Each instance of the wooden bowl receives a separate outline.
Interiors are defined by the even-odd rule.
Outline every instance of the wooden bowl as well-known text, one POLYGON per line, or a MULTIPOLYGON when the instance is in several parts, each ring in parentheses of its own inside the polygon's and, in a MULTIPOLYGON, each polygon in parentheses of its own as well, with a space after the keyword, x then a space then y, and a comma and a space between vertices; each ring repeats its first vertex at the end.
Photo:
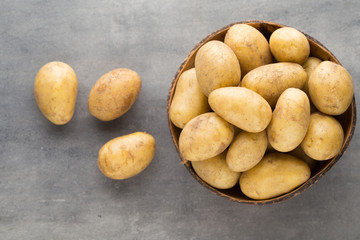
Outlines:
MULTIPOLYGON (((181 159, 187 169, 196 180, 215 194, 237 202, 258 205, 270 204, 284 201, 292 198, 300 194, 313 185, 329 171, 341 157, 348 147, 354 132, 356 123, 356 114, 355 95, 352 102, 352 103, 345 113, 336 117, 341 124, 344 130, 345 136, 343 145, 338 155, 331 159, 326 161, 317 161, 314 170, 312 171, 310 179, 300 186, 290 192, 274 198, 263 200, 254 200, 247 197, 240 191, 239 183, 231 189, 223 190, 217 189, 209 185, 198 176, 193 169, 190 162, 185 161, 181 159)), ((174 125, 172 123, 169 117, 169 107, 170 107, 179 77, 184 71, 194 67, 195 56, 200 47, 210 40, 218 40, 223 41, 227 30, 233 25, 238 23, 247 24, 259 30, 268 40, 272 32, 279 28, 284 27, 284 25, 265 21, 252 20, 250 21, 244 21, 230 24, 216 31, 209 35, 201 41, 194 47, 180 66, 174 78, 169 91, 167 109, 168 122, 172 138, 176 148, 179 154, 179 145, 178 141, 181 130, 174 125)), ((340 64, 340 63, 334 55, 319 42, 310 36, 304 33, 310 44, 311 51, 310 55, 318 58, 322 60, 328 60, 340 64)))

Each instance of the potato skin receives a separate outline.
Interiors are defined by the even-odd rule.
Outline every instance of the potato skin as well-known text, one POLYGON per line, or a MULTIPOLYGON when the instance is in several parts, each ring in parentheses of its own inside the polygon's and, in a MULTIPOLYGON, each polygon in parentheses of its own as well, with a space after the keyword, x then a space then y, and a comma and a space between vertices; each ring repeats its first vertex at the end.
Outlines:
POLYGON ((259 200, 273 198, 291 191, 305 182, 309 179, 311 174, 309 166, 305 162, 294 157, 288 154, 278 153, 272 153, 264 156, 264 158, 253 168, 241 174, 239 182, 243 193, 250 198, 259 200))
POLYGON ((307 74, 307 77, 305 85, 304 83, 303 91, 310 97, 309 91, 308 88, 308 81, 310 77, 310 76, 313 71, 313 70, 323 61, 315 57, 309 57, 302 65, 307 74))
POLYGON ((270 121, 272 116, 272 112, 271 108, 265 99, 255 92, 243 87, 226 87, 214 90, 209 96, 208 100, 211 107, 216 113, 230 123, 245 131, 254 133, 263 131, 268 125, 270 121))
POLYGON ((267 148, 268 143, 267 139, 266 130, 258 133, 251 133, 244 131, 240 132, 235 138, 231 144, 228 150, 226 157, 226 162, 228 166, 232 171, 239 172, 243 172, 248 170, 255 166, 263 157, 267 148))
POLYGON ((139 94, 141 87, 141 80, 139 76, 136 72, 126 68, 118 68, 120 69, 115 69, 105 74, 100 78, 97 81, 91 90, 88 99, 88 107, 90 114, 102 121, 111 121, 123 115, 129 110, 136 100, 139 94))
POLYGON ((251 70, 263 65, 272 63, 272 56, 270 50, 269 43, 260 31, 253 27, 249 25, 245 24, 235 24, 228 30, 224 40, 224 43, 228 45, 235 53, 240 63, 242 76, 244 76, 251 70))
POLYGON ((196 76, 195 67, 182 73, 178 80, 175 91, 173 99, 170 106, 169 112, 169 116, 173 124, 179 128, 183 128, 188 121, 195 117, 199 115, 210 111, 210 107, 206 96, 202 92, 197 81, 196 76))
POLYGON ((241 71, 240 67, 239 62, 235 54, 231 49, 231 48, 222 42, 220 41, 214 40, 208 42, 201 47, 197 53, 195 58, 195 62, 196 76, 200 87, 203 93, 207 96, 214 90, 218 88, 230 86, 236 86, 239 84, 241 76, 241 71))
POLYGON ((252 90, 256 92, 266 99, 272 108, 275 107, 277 101, 279 97, 286 89, 291 88, 297 88, 302 89, 306 81, 307 75, 305 71, 300 64, 292 63, 274 63, 262 66, 261 66, 251 71, 246 75, 244 77, 241 82, 241 86, 252 90))
POLYGON ((308 130, 306 135, 304 139, 301 144, 301 146, 305 153, 307 155, 313 159, 321 161, 330 159, 336 156, 340 151, 344 141, 344 134, 343 129, 339 122, 334 118, 321 113, 313 113, 310 118, 310 122, 308 130))
POLYGON ((190 161, 199 161, 207 159, 218 155, 226 149, 230 144, 233 138, 234 134, 234 127, 219 116, 213 112, 202 114, 194 118, 187 123, 180 134, 179 141, 179 146, 180 154, 183 159, 190 161))
POLYGON ((227 189, 231 188, 235 186, 239 179, 240 173, 230 170, 225 161, 226 155, 226 151, 216 156, 202 161, 198 161, 192 162, 192 166, 194 170, 200 178, 210 185, 216 188, 221 189, 227 189))
POLYGON ((154 138, 150 134, 143 132, 138 132, 115 138, 104 144, 99 151, 98 160, 98 166, 101 172, 106 176, 112 179, 126 179, 134 176, 143 171, 151 162, 155 154, 156 143, 154 138))
POLYGON ((267 134, 269 142, 273 148, 281 152, 288 152, 294 149, 300 145, 306 134, 309 125, 310 117, 310 105, 309 100, 306 94, 301 90, 294 88, 289 88, 283 92, 278 101, 274 110, 272 119, 267 129, 267 134))
POLYGON ((34 85, 34 95, 37 105, 44 116, 51 122, 57 125, 63 125, 67 123, 72 119, 74 112, 76 102, 78 83, 76 75, 73 69, 68 65, 66 63, 54 61, 46 64, 42 67, 37 74, 34 85))
POLYGON ((340 65, 329 61, 323 61, 315 68, 311 75, 309 79, 308 86, 311 99, 316 108, 320 111, 326 114, 331 115, 339 115, 343 113, 347 110, 350 105, 352 101, 354 92, 352 79, 350 75, 346 69, 340 65))
POLYGON ((300 64, 304 63, 307 59, 310 53, 310 45, 305 35, 299 31, 293 28, 289 27, 284 27, 278 29, 274 31, 270 37, 269 43, 270 45, 270 49, 274 57, 280 62, 292 62, 300 64))

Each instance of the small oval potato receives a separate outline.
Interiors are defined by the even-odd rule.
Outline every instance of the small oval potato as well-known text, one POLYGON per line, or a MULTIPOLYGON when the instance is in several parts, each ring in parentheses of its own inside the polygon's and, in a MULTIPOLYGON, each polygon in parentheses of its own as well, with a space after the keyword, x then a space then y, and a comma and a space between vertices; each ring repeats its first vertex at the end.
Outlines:
POLYGON ((345 112, 348 108, 352 102, 354 89, 353 88, 353 82, 351 77, 347 70, 342 66, 332 62, 328 61, 323 61, 315 68, 311 75, 309 79, 308 86, 311 99, 316 108, 320 111, 326 114, 331 115, 339 115, 345 112))
POLYGON ((210 107, 208 103, 207 97, 203 94, 199 86, 198 82, 196 78, 196 73, 194 68, 193 68, 182 73, 177 82, 176 88, 172 102, 169 111, 169 116, 173 124, 179 128, 183 128, 188 121, 195 117, 199 115, 210 111, 210 107))
POLYGON ((105 121, 110 121, 115 119, 121 116, 127 112, 131 107, 134 103, 137 98, 141 88, 141 80, 139 76, 136 72, 126 68, 119 68, 111 71, 102 76, 95 84, 92 88, 88 98, 88 107, 89 111, 92 115, 100 120, 105 121))
POLYGON ((332 158, 338 154, 343 144, 344 138, 344 134, 343 129, 339 122, 334 118, 321 113, 313 113, 310 118, 310 122, 308 130, 304 139, 301 146, 305 153, 310 157, 316 160, 327 160, 332 158))
POLYGON ((225 161, 226 155, 226 151, 219 155, 202 161, 198 161, 192 162, 192 166, 194 170, 200 178, 210 185, 216 188, 221 189, 227 189, 231 188, 235 186, 239 179, 240 173, 230 170, 225 161))
POLYGON ((297 158, 306 162, 312 171, 314 170, 317 164, 317 161, 311 158, 307 155, 306 154, 302 148, 300 144, 298 147, 293 150, 294 151, 289 152, 289 154, 297 158))
POLYGON ((306 134, 308 127, 310 119, 310 105, 309 100, 306 94, 301 90, 294 88, 289 88, 283 92, 278 101, 274 110, 272 119, 267 130, 268 139, 273 148, 281 152, 288 152, 294 149, 300 145, 306 134))
POLYGON ((231 48, 222 42, 215 40, 208 42, 201 47, 197 53, 195 59, 195 66, 197 79, 199 83, 201 89, 203 93, 207 96, 214 90, 218 88, 230 86, 236 86, 240 83, 241 73, 239 62, 235 54, 231 49, 231 48))
POLYGON ((306 72, 307 73, 307 77, 305 85, 304 83, 303 91, 310 97, 308 87, 308 81, 310 76, 313 71, 313 70, 323 61, 315 57, 309 57, 306 62, 302 64, 302 66, 306 72))
POLYGON ((279 97, 286 89, 291 88, 297 88, 302 89, 306 81, 307 75, 305 71, 301 65, 294 63, 273 63, 275 64, 270 64, 259 67, 251 71, 245 76, 241 82, 241 86, 252 90, 256 92, 266 99, 272 108, 275 107, 277 101, 279 97))
POLYGON ((274 57, 280 62, 292 62, 300 64, 304 63, 307 59, 310 53, 310 46, 308 41, 305 35, 299 31, 293 28, 289 27, 284 27, 278 29, 274 31, 270 37, 269 43, 271 51, 274 57))
POLYGON ((179 146, 180 154, 183 159, 191 161, 199 161, 207 159, 218 155, 226 149, 230 144, 233 138, 234 134, 234 127, 216 114, 216 113, 211 112, 202 114, 194 118, 187 123, 180 134, 179 141, 179 146))
POLYGON ((232 171, 239 172, 243 172, 248 170, 255 166, 263 157, 267 148, 268 143, 265 129, 264 131, 257 133, 251 133, 243 131, 238 134, 231 144, 227 153, 226 162, 229 167, 232 171))
POLYGON ((57 125, 63 125, 69 122, 73 116, 76 102, 78 83, 76 75, 73 69, 68 65, 62 62, 51 62, 44 65, 37 74, 34 86, 34 94, 37 105, 44 116, 51 122, 57 125))
POLYGON ((272 153, 264 156, 264 158, 253 168, 241 174, 239 183, 243 193, 250 198, 259 200, 273 198, 291 191, 305 182, 309 179, 311 174, 309 166, 305 162, 294 157, 288 154, 278 153, 272 153))
POLYGON ((122 179, 126 179, 134 176, 143 171, 151 162, 155 154, 156 143, 154 138, 150 134, 143 132, 137 132, 131 134, 115 138, 106 143, 99 151, 98 160, 98 167, 104 175, 110 178, 119 180, 122 179))
POLYGON ((271 120, 272 114, 271 108, 265 99, 255 92, 243 87, 227 87, 214 90, 209 96, 208 100, 211 107, 216 113, 230 123, 245 131, 254 133, 263 131, 268 125, 271 120))
POLYGON ((235 24, 228 30, 224 40, 224 43, 228 45, 235 53, 240 63, 242 76, 244 76, 251 70, 263 65, 272 63, 272 57, 269 46, 268 42, 262 33, 255 28, 249 25, 245 24, 235 24))

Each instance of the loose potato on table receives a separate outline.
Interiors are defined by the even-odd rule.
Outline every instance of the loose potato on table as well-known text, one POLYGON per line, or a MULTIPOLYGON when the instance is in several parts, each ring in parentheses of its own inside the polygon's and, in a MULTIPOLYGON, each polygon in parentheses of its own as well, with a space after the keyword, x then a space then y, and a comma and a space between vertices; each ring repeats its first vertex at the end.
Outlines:
POLYGON ((170 106, 169 112, 169 116, 173 124, 182 129, 188 121, 197 116, 203 113, 209 112, 210 108, 207 97, 203 94, 199 86, 196 76, 195 69, 193 68, 182 73, 178 80, 175 91, 173 99, 170 106))
POLYGON ((239 62, 235 54, 231 49, 231 48, 222 42, 220 41, 214 40, 208 42, 201 47, 197 53, 195 59, 195 64, 196 76, 199 83, 201 89, 203 93, 207 96, 214 90, 218 88, 230 86, 236 86, 239 84, 241 76, 241 71, 240 67, 239 62))
POLYGON ((44 116, 51 122, 57 125, 62 125, 68 123, 73 116, 76 102, 78 84, 76 75, 73 69, 68 65, 62 62, 51 62, 44 65, 37 74, 34 86, 34 94, 37 105, 44 116))
POLYGON ((151 162, 155 154, 156 143, 154 138, 149 134, 142 132, 138 132, 116 138, 115 138, 106 143, 99 151, 98 160, 98 166, 102 173, 106 176, 113 179, 126 179, 134 176, 143 171, 151 162))
POLYGON ((275 107, 277 101, 282 92, 289 88, 297 88, 302 89, 306 81, 307 75, 305 71, 301 65, 294 63, 274 63, 258 67, 251 71, 246 75, 244 77, 241 82, 241 86, 252 90, 256 92, 260 95, 267 100, 271 107, 275 107))
POLYGON ((225 161, 226 155, 226 151, 216 156, 202 161, 198 161, 192 162, 192 166, 194 170, 200 178, 210 185, 216 188, 221 189, 227 189, 231 188, 237 184, 240 174, 241 173, 230 170, 225 161))
POLYGON ((236 55, 240 63, 242 76, 244 76, 251 70, 263 65, 268 64, 272 62, 272 57, 269 46, 268 42, 262 33, 255 28, 249 25, 245 24, 235 24, 228 30, 224 40, 224 43, 228 45, 232 49, 236 55))
POLYGON ((267 134, 269 142, 273 148, 281 152, 288 152, 294 149, 299 146, 304 138, 307 131, 310 119, 310 105, 309 100, 306 94, 301 90, 294 88, 289 88, 283 92, 278 101, 274 110, 272 119, 267 129, 267 134))
POLYGON ((308 130, 304 139, 301 144, 302 148, 307 155, 313 159, 318 160, 327 160, 332 158, 338 154, 343 144, 344 138, 344 134, 343 129, 339 122, 334 118, 321 113, 313 113, 310 118, 310 122, 308 130))
POLYGON ((278 29, 274 31, 270 37, 269 43, 271 51, 276 60, 280 62, 292 62, 300 64, 304 63, 307 59, 310 53, 310 45, 305 35, 299 31, 293 28, 289 27, 284 27, 278 29))
POLYGON ((136 72, 126 68, 120 68, 111 71, 102 76, 95 84, 92 88, 88 98, 88 108, 90 113, 95 117, 103 121, 110 121, 115 119, 121 116, 127 112, 131 107, 134 103, 137 98, 141 88, 141 80, 139 76, 136 72))
POLYGON ((214 111, 224 119, 230 123, 245 131, 250 132, 260 132, 264 130, 268 125, 271 119, 272 115, 272 111, 270 106, 266 100, 257 93, 246 88, 240 87, 225 87, 214 90, 209 96, 208 100, 211 107, 214 111))
POLYGON ((316 108, 320 111, 326 114, 333 115, 339 115, 343 113, 347 110, 351 103, 353 98, 353 92, 354 92, 352 79, 350 75, 346 69, 340 65, 329 61, 323 61, 314 69, 309 79, 308 86, 311 99, 316 108))
POLYGON ((278 153, 272 153, 264 156, 264 158, 253 168, 241 174, 239 182, 242 191, 247 197, 258 200, 272 198, 291 191, 305 182, 309 179, 311 174, 309 166, 305 162, 294 157, 288 154, 278 153))
POLYGON ((233 138, 234 132, 234 127, 219 116, 215 113, 211 112, 202 114, 194 118, 187 123, 180 134, 179 141, 179 148, 180 154, 183 159, 191 161, 199 161, 207 159, 218 155, 226 149, 230 144, 233 138))
POLYGON ((248 170, 255 166, 263 157, 267 148, 268 143, 267 139, 266 130, 258 133, 250 133, 245 131, 241 131, 236 137, 231 144, 228 150, 226 157, 226 162, 228 166, 232 171, 239 172, 243 172, 248 170))

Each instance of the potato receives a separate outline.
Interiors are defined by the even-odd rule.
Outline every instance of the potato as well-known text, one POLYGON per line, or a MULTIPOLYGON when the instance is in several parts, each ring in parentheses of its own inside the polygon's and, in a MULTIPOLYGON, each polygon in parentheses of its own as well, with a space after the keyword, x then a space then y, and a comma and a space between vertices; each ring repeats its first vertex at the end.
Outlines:
POLYGON ((289 88, 303 88, 306 81, 307 75, 305 71, 300 64, 292 63, 273 63, 275 64, 270 64, 259 67, 251 71, 245 76, 241 82, 241 86, 252 90, 256 92, 266 99, 272 108, 275 107, 277 101, 282 92, 289 88))
POLYGON ((317 161, 311 158, 307 155, 305 153, 301 147, 301 145, 298 146, 298 147, 293 150, 294 151, 289 152, 289 154, 297 158, 306 162, 312 171, 314 170, 317 164, 317 161))
POLYGON ((278 153, 272 153, 264 156, 264 158, 253 168, 241 174, 239 182, 243 193, 250 198, 258 200, 272 198, 289 192, 304 183, 309 179, 311 174, 309 166, 305 162, 294 157, 288 154, 278 153))
POLYGON ((307 77, 305 85, 304 83, 303 91, 310 97, 308 87, 308 81, 310 76, 313 71, 313 70, 323 61, 315 57, 309 57, 306 62, 302 64, 302 66, 306 72, 307 73, 307 77))
POLYGON ((309 124, 310 116, 310 105, 309 100, 306 94, 301 90, 294 88, 289 88, 283 92, 279 98, 274 111, 272 119, 267 129, 267 134, 269 142, 273 148, 281 152, 288 152, 294 149, 299 146, 304 138, 309 124))
POLYGON ((339 115, 343 113, 347 110, 351 103, 353 98, 353 92, 354 92, 352 79, 350 75, 346 69, 340 65, 329 61, 323 61, 315 68, 311 75, 309 79, 308 86, 311 99, 316 108, 320 111, 326 114, 331 115, 339 115))
POLYGON ((187 123, 180 134, 179 141, 179 146, 180 154, 183 159, 191 161, 199 161, 207 159, 218 155, 226 149, 230 144, 233 138, 234 134, 234 127, 216 114, 216 113, 211 112, 202 114, 194 118, 187 123))
POLYGON ((37 74, 34 86, 34 94, 37 105, 44 116, 51 122, 57 125, 63 125, 67 123, 72 119, 74 112, 76 101, 78 84, 76 75, 73 69, 68 65, 62 62, 49 62, 42 67, 37 74))
POLYGON ((300 64, 304 63, 307 59, 310 53, 310 46, 308 41, 305 35, 299 31, 293 28, 289 27, 284 27, 278 29, 274 31, 270 37, 269 43, 270 45, 270 49, 274 57, 280 62, 292 62, 300 64))
POLYGON ((236 185, 239 179, 240 173, 230 170, 225 161, 226 155, 226 151, 216 156, 202 161, 198 161, 192 162, 192 166, 194 170, 200 178, 210 185, 216 188, 221 189, 227 189, 231 188, 236 185))
POLYGON ((170 106, 169 112, 169 116, 173 124, 179 128, 183 128, 188 121, 195 117, 199 115, 210 111, 210 107, 208 103, 207 97, 203 94, 200 88, 196 78, 196 73, 194 68, 193 68, 182 73, 178 80, 175 91, 173 99, 170 106))
POLYGON ((207 96, 214 90, 218 88, 230 86, 236 86, 239 84, 241 76, 241 71, 240 67, 239 62, 234 52, 227 45, 222 42, 215 40, 208 42, 201 47, 197 53, 195 59, 195 64, 196 76, 199 83, 201 89, 203 93, 207 96))
POLYGON ((250 133, 243 131, 238 134, 231 144, 227 153, 226 162, 228 166, 232 171, 239 172, 243 172, 248 170, 255 166, 263 157, 267 148, 268 143, 265 129, 264 131, 257 133, 250 133))
POLYGON ((343 129, 339 122, 334 118, 321 113, 313 113, 310 118, 310 122, 308 130, 304 139, 301 144, 301 146, 305 153, 310 157, 316 160, 327 160, 332 158, 336 156, 340 151, 344 141, 344 134, 343 129))
POLYGON ((258 94, 246 88, 240 87, 226 87, 224 88, 216 89, 210 94, 208 100, 211 107, 216 113, 230 123, 245 131, 250 132, 260 132, 264 130, 268 125, 270 121, 272 116, 272 112, 271 108, 264 98, 263 98, 258 94))
POLYGON ((240 63, 242 76, 244 76, 251 70, 263 65, 267 64, 272 63, 272 57, 269 46, 268 42, 261 32, 255 28, 249 25, 245 24, 235 24, 228 30, 224 40, 224 43, 228 45, 235 53, 240 63))
POLYGON ((117 180, 130 178, 142 172, 151 162, 155 154, 156 143, 154 138, 150 134, 143 132, 137 132, 131 134, 115 138, 103 145, 99 151, 98 160, 98 166, 101 172, 106 176, 113 179, 117 179, 117 180))
POLYGON ((102 121, 110 121, 115 119, 121 116, 127 112, 131 107, 134 103, 137 98, 141 88, 141 80, 139 76, 136 72, 126 68, 119 68, 111 71, 102 76, 95 84, 92 88, 88 98, 88 107, 90 114, 102 121))

